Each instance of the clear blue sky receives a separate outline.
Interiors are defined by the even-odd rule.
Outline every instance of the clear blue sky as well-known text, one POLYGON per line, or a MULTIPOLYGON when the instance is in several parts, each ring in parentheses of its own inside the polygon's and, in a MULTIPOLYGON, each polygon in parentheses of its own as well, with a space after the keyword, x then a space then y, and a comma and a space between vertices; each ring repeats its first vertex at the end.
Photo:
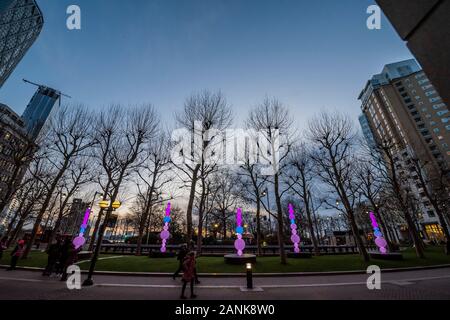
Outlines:
POLYGON ((22 78, 49 85, 73 96, 72 102, 81 102, 93 108, 113 103, 131 104, 151 102, 159 109, 166 121, 170 121, 174 112, 180 109, 186 96, 201 89, 222 90, 234 108, 236 117, 235 125, 240 126, 249 109, 266 95, 276 96, 290 107, 301 127, 305 119, 324 108, 344 110, 356 117, 359 113, 358 95, 370 75, 379 72, 384 64, 413 57, 384 17, 381 31, 371 31, 366 28, 366 10, 373 0, 168 0, 37 0, 45 16, 45 26, 41 35, 0 91, 0 101, 9 105, 17 112, 21 114, 36 88, 21 82, 22 78), (82 11, 82 31, 70 31, 66 29, 66 7, 71 4, 78 4, 82 11))

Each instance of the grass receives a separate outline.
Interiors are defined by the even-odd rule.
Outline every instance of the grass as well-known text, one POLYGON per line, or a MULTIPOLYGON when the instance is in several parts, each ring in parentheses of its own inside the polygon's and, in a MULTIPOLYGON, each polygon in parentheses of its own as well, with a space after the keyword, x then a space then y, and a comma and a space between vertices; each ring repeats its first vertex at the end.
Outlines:
MULTIPOLYGON (((450 256, 446 256, 442 247, 428 247, 426 251, 426 259, 421 259, 417 258, 413 249, 408 249, 402 252, 405 260, 399 261, 371 260, 370 263, 364 263, 359 255, 343 255, 314 257, 310 259, 288 259, 288 265, 281 265, 279 257, 268 257, 258 258, 258 262, 254 267, 254 273, 289 272, 314 272, 337 271, 366 270, 367 266, 375 264, 382 268, 395 268, 421 266, 429 266, 443 264, 450 264, 450 256)), ((130 256, 117 257, 117 258, 98 260, 96 268, 97 271, 151 272, 173 272, 177 269, 178 261, 174 258, 170 258, 166 259, 130 256)), ((228 265, 224 263, 224 259, 220 257, 199 257, 197 263, 197 268, 200 273, 240 273, 245 271, 243 266, 228 265)), ((47 255, 41 252, 33 251, 28 259, 21 260, 18 266, 45 267, 47 255)), ((9 253, 5 252, 0 264, 9 264, 9 253)), ((79 265, 83 270, 87 270, 89 266, 89 262, 84 262, 79 265)), ((115 257, 111 255, 103 255, 99 258, 115 257)))

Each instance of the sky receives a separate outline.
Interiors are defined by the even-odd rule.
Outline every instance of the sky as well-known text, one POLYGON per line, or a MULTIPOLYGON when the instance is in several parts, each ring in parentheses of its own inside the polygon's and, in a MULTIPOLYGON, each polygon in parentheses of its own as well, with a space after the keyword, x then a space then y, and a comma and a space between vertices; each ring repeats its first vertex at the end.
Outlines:
POLYGON ((44 13, 45 24, 42 33, 0 91, 0 102, 6 103, 18 113, 22 113, 36 88, 21 81, 22 77, 58 89, 73 97, 63 101, 75 104, 81 103, 93 108, 103 107, 111 103, 119 103, 125 106, 150 102, 158 109, 164 121, 171 125, 174 113, 182 108, 184 100, 191 94, 205 89, 222 91, 233 108, 235 117, 234 126, 240 127, 247 116, 248 111, 267 96, 276 97, 289 107, 300 129, 312 115, 322 110, 341 110, 350 114, 356 121, 361 109, 357 97, 371 75, 380 72, 384 64, 412 58, 405 44, 397 35, 387 20, 383 17, 381 30, 370 30, 366 27, 367 7, 374 4, 373 0, 169 0, 36 0, 44 13), (82 29, 69 31, 66 26, 66 9, 71 3, 81 7, 82 29))

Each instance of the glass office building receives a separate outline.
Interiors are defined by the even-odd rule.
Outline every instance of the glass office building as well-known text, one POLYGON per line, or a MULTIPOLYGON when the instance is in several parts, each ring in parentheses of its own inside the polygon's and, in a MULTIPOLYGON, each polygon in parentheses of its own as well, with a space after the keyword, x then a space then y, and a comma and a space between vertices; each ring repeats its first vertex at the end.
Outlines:
POLYGON ((43 26, 43 17, 39 8, 34 0, 1 0, 0 3, 0 89, 4 83, 39 35, 43 26))
POLYGON ((27 132, 32 138, 36 139, 45 129, 46 124, 54 111, 59 107, 61 94, 60 92, 54 89, 44 86, 39 86, 38 89, 33 96, 25 110, 21 118, 24 120, 27 132))

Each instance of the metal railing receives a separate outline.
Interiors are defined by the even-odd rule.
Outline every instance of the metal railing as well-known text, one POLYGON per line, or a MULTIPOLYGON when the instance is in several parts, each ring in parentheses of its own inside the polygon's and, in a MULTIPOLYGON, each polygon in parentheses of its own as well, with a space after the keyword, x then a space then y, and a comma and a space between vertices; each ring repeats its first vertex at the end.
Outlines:
MULTIPOLYGON (((133 244, 102 244, 100 252, 104 254, 115 254, 132 255, 136 253, 137 245, 133 244)), ((359 252, 356 246, 345 246, 319 246, 319 250, 320 254, 325 255, 357 254, 359 252)), ((211 255, 212 256, 216 255, 219 256, 231 253, 235 253, 236 249, 231 245, 203 245, 201 254, 205 256, 211 255)), ((262 247, 262 254, 267 256, 279 254, 279 247, 275 245, 271 245, 262 247)), ((141 250, 141 255, 147 255, 153 252, 159 252, 160 248, 160 245, 142 245, 141 250)), ((256 254, 258 248, 254 245, 247 245, 245 249, 245 253, 256 254)), ((172 253, 179 251, 179 245, 167 245, 166 248, 167 252, 172 253)), ((314 249, 313 246, 300 246, 301 252, 314 253, 314 249)), ((285 247, 286 251, 293 251, 293 245, 286 245, 285 247)), ((375 250, 376 246, 366 246, 367 249, 371 250, 375 250)))

